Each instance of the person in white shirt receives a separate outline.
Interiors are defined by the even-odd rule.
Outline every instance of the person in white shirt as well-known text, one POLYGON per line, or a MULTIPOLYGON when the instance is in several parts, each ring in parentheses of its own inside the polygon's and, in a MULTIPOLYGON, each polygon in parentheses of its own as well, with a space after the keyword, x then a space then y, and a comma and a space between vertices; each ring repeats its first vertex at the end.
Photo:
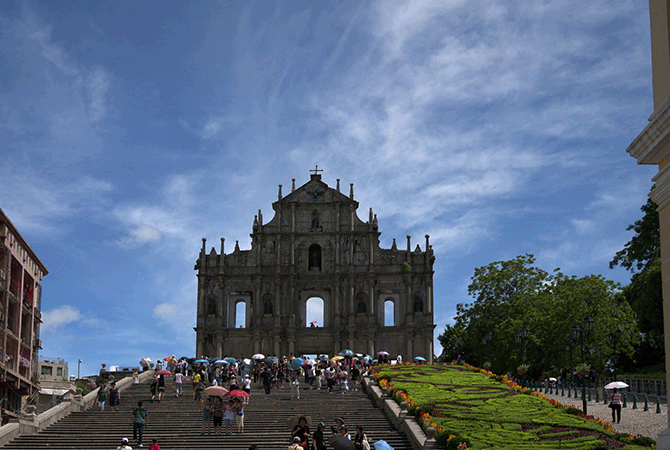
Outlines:
MULTIPOLYGON (((248 374, 244 376, 244 385, 243 390, 248 394, 250 394, 251 382, 250 376, 248 374)), ((244 397, 244 404, 248 404, 249 400, 250 397, 244 397)))
POLYGON ((176 397, 180 397, 182 390, 183 374, 182 374, 180 369, 178 369, 174 375, 174 382, 176 397))
POLYGON ((397 364, 401 364, 402 362, 402 356, 399 354, 398 353, 396 360, 397 360, 397 364))
POLYGON ((117 450, 132 450, 132 447, 129 446, 128 443, 129 442, 127 438, 123 438, 119 447, 117 447, 117 450))

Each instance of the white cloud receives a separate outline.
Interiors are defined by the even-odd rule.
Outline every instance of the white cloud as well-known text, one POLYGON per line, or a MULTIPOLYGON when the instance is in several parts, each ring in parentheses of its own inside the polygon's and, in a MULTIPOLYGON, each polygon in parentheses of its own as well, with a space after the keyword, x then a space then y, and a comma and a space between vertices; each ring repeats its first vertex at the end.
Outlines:
POLYGON ((78 309, 70 305, 64 305, 60 307, 43 313, 43 323, 41 326, 41 330, 45 332, 54 331, 62 326, 77 323, 93 324, 98 322, 95 315, 91 313, 82 314, 78 309))
POLYGON ((26 23, 28 36, 35 41, 41 46, 43 56, 65 74, 73 76, 79 74, 79 67, 71 61, 69 55, 65 52, 61 46, 52 42, 51 34, 52 30, 52 26, 45 26, 38 24, 38 20, 35 16, 31 16, 26 23))
POLYGON ((94 123, 99 121, 106 116, 106 94, 109 88, 110 82, 109 72, 102 67, 98 66, 92 70, 86 86, 90 102, 90 110, 89 117, 90 121, 94 123))
POLYGON ((570 221, 576 232, 581 235, 589 234, 596 230, 596 225, 593 220, 583 219, 574 219, 570 221))
POLYGON ((168 321, 176 319, 181 315, 182 311, 177 305, 169 303, 160 303, 154 307, 153 313, 155 317, 168 321))

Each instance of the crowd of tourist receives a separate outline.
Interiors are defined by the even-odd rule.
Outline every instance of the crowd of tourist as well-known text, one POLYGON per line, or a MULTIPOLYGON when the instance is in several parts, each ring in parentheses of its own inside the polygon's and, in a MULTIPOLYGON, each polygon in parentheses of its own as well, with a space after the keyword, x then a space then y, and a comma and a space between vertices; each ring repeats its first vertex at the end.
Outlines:
MULTIPOLYGON (((220 359, 203 357, 199 359, 177 358, 173 356, 158 360, 154 369, 155 377, 150 384, 151 403, 164 401, 169 383, 175 397, 180 398, 183 392, 183 384, 190 381, 193 386, 193 399, 202 415, 202 425, 201 434, 230 435, 236 432, 240 434, 244 433, 244 408, 249 402, 253 383, 268 395, 274 390, 291 389, 291 399, 300 400, 300 387, 303 382, 303 389, 324 390, 331 394, 338 392, 342 394, 358 390, 371 365, 389 363, 388 355, 383 352, 374 359, 369 355, 343 355, 330 358, 322 356, 313 359, 290 356, 248 359, 244 357, 220 359)), ((307 418, 301 416, 292 430, 289 449, 325 449, 325 422, 320 422, 316 427, 315 432, 311 435, 307 418)), ((366 450, 370 448, 362 426, 357 425, 352 436, 342 418, 338 417, 330 430, 332 436, 340 435, 354 443, 356 450, 366 450)), ((143 431, 147 421, 148 412, 140 401, 132 413, 133 439, 142 448, 143 431)), ((103 383, 98 393, 98 405, 103 411, 107 400, 112 409, 117 410, 121 397, 113 382, 108 390, 103 383)), ((128 441, 125 437, 119 450, 131 450, 128 441)), ((149 450, 160 450, 156 439, 149 450)), ((393 363, 402 363, 402 357, 398 354, 393 363)), ((258 448, 254 444, 249 449, 258 448)))

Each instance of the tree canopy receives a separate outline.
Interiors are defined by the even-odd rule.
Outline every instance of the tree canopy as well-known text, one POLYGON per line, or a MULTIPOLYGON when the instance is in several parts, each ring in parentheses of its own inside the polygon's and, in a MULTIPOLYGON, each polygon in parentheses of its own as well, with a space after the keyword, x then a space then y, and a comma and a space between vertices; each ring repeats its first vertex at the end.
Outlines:
POLYGON ((654 262, 660 257, 660 233, 659 216, 657 210, 658 206, 649 198, 646 203, 640 208, 644 216, 627 227, 628 231, 633 230, 635 234, 628 243, 625 244, 623 249, 616 253, 614 258, 609 264, 610 269, 619 265, 634 273, 649 269, 654 262))
POLYGON ((664 347, 662 278, 660 252, 660 227, 657 205, 649 198, 640 210, 644 213, 642 218, 626 228, 636 233, 621 251, 617 252, 610 264, 610 268, 620 265, 633 273, 630 284, 623 288, 623 293, 626 300, 637 314, 639 330, 642 334, 642 340, 636 348, 634 356, 625 360, 626 364, 629 368, 657 365, 662 362, 665 354, 664 347))
POLYGON ((514 371, 524 358, 515 338, 524 326, 530 328, 529 337, 524 343, 525 359, 534 373, 550 372, 582 362, 581 347, 571 339, 570 328, 577 324, 584 329, 584 320, 589 317, 593 319, 593 331, 584 338, 585 362, 600 369, 610 355, 616 352, 630 354, 639 339, 635 317, 630 305, 625 299, 619 284, 596 275, 581 277, 564 275, 557 269, 550 273, 535 266, 535 256, 526 254, 507 261, 496 261, 475 270, 468 292, 475 299, 471 304, 458 304, 454 326, 448 326, 438 338, 444 348, 443 357, 449 360, 462 353, 464 360, 480 365, 488 359, 496 372, 514 371), (617 329, 621 331, 621 338, 615 350, 607 337, 617 329), (490 341, 484 339, 490 333, 490 341))

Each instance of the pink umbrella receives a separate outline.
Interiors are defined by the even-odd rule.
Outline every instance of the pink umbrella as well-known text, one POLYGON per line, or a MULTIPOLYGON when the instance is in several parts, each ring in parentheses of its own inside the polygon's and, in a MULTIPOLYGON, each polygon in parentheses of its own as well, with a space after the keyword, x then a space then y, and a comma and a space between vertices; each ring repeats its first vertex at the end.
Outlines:
POLYGON ((250 394, 242 390, 232 390, 225 394, 225 396, 236 397, 250 397, 250 394))
POLYGON ((229 391, 226 389, 220 386, 212 386, 205 388, 205 394, 209 395, 218 396, 223 396, 227 395, 229 391))

